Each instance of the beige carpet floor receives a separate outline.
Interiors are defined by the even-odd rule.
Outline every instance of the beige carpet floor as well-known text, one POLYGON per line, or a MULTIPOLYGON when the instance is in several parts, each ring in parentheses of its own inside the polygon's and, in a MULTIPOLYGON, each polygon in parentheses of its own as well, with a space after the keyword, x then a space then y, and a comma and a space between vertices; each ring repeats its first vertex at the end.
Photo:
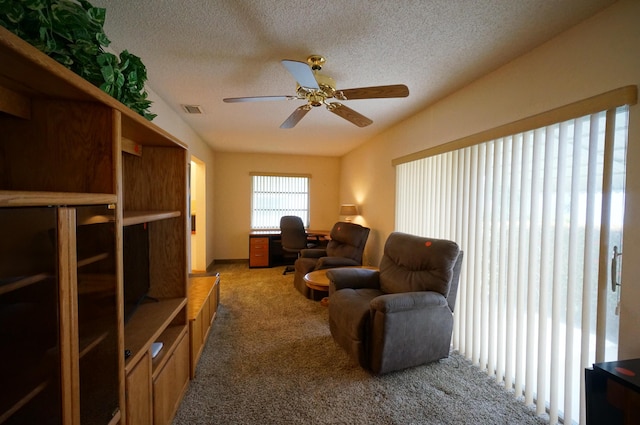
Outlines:
POLYGON ((282 275, 283 267, 268 269, 250 269, 244 264, 221 264, 217 269, 221 276, 221 301, 218 314, 198 366, 196 377, 191 383, 174 421, 174 425, 213 424, 546 424, 545 418, 536 417, 535 412, 518 400, 455 351, 446 360, 382 376, 374 376, 353 363, 333 341, 328 328, 327 308, 302 296, 293 287, 293 274, 282 275))

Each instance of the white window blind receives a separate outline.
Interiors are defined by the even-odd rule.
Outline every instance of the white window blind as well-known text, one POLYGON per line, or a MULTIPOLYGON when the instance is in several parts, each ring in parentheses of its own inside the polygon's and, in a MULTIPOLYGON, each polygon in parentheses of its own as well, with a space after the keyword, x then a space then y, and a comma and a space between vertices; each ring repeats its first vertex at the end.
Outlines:
POLYGON ((299 216, 303 221, 304 225, 308 228, 309 220, 309 176, 296 176, 266 175, 252 172, 252 206, 251 229, 278 229, 280 225, 280 217, 287 215, 299 216))
POLYGON ((602 305, 611 301, 597 297, 607 271, 600 258, 608 259, 605 227, 610 232, 622 232, 622 204, 626 150, 627 108, 623 107, 585 116, 406 162, 396 164, 396 231, 454 240, 466 251, 455 314, 453 347, 527 403, 536 405, 537 413, 548 412, 552 425, 562 418, 565 423, 584 422, 584 413, 580 414, 584 369, 597 360, 596 345, 614 344, 612 351, 616 356, 617 332, 612 342, 596 331, 596 320, 603 323, 602 305))

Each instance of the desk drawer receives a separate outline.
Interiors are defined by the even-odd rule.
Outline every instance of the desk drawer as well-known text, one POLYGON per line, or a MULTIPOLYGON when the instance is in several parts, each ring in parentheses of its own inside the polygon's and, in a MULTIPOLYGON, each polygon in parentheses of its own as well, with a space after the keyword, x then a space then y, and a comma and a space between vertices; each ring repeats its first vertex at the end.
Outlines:
POLYGON ((250 237, 249 258, 249 267, 269 267, 270 264, 269 259, 269 237, 250 237))
POLYGON ((268 252, 269 242, 269 238, 265 237, 251 237, 250 240, 250 247, 253 251, 253 249, 259 250, 260 249, 266 249, 268 252))

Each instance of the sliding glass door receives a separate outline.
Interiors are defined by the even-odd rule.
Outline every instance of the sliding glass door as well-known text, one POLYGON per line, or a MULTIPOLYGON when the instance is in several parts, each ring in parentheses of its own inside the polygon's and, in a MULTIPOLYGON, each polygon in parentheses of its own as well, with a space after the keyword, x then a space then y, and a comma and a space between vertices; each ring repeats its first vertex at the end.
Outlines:
POLYGON ((605 319, 599 328, 601 329, 602 349, 596 361, 609 361, 617 359, 618 349, 619 312, 623 246, 622 244, 623 236, 625 199, 626 159, 628 123, 628 114, 626 108, 620 108, 615 115, 615 121, 612 125, 614 143, 611 150, 611 172, 610 197, 608 201, 610 207, 608 225, 607 249, 609 257, 609 274, 601 279, 603 299, 603 304, 600 308, 604 315, 605 319))
POLYGON ((618 254, 622 249, 627 121, 627 107, 613 108, 424 157, 396 165, 396 230, 420 235, 455 240, 466 253, 456 309, 453 347, 530 404, 535 404, 538 413, 548 412, 552 424, 563 418, 566 424, 579 421, 584 368, 596 361, 616 359, 618 324, 616 312, 618 291, 613 293, 611 279, 620 275, 622 257, 618 254))

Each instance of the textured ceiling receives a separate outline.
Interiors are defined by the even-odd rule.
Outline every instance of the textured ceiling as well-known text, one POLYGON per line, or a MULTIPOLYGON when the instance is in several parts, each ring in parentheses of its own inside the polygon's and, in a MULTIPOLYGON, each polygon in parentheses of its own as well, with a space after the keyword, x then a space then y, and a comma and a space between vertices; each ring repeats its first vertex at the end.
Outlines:
POLYGON ((614 0, 233 0, 92 0, 91 4, 108 9, 105 30, 115 51, 127 50, 141 57, 147 68, 150 88, 168 103, 203 140, 216 150, 340 156, 387 128, 532 49, 611 4, 614 0), (410 94, 408 98, 353 100, 342 103, 373 120, 372 125, 361 129, 321 107, 312 109, 295 128, 285 130, 278 127, 295 109, 305 103, 301 100, 228 104, 221 100, 226 97, 295 95, 296 82, 280 62, 281 58, 303 61, 311 54, 322 54, 327 60, 322 72, 335 79, 339 89, 403 83, 409 87, 410 94), (181 104, 201 105, 204 115, 188 115, 181 108, 181 104))

